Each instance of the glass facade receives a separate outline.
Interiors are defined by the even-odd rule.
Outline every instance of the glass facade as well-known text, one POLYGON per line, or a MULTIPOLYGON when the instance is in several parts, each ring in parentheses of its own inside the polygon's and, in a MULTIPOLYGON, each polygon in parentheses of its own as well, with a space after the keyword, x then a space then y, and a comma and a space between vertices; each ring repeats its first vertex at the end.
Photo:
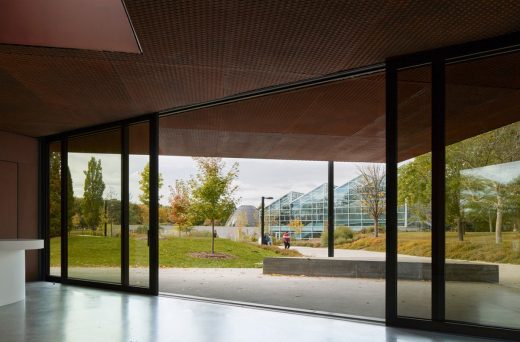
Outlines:
MULTIPOLYGON (((285 231, 289 231, 294 234, 296 239, 307 239, 320 237, 327 224, 328 197, 327 193, 328 183, 324 183, 305 194, 292 191, 265 207, 265 219, 267 231, 277 237, 285 231)), ((358 190, 361 177, 357 177, 339 186, 335 187, 334 192, 335 227, 347 226, 357 231, 374 226, 374 220, 370 215, 361 195, 358 190)), ((398 214, 399 228, 404 230, 411 229, 417 229, 417 227, 408 225, 408 212, 406 204, 399 207, 398 214)), ((385 226, 385 217, 383 214, 379 219, 379 226, 385 226)))

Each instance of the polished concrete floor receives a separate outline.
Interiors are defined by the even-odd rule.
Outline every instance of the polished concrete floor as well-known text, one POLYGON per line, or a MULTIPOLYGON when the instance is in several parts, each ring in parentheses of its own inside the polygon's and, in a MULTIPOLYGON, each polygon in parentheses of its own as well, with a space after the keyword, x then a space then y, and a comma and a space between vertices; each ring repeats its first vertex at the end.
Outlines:
POLYGON ((385 327, 379 324, 324 318, 312 316, 179 299, 162 296, 157 297, 129 294, 48 283, 39 282, 27 284, 27 296, 26 301, 0 307, 0 341, 12 342, 21 341, 71 341, 75 342, 116 341, 227 341, 368 341, 372 342, 383 341, 475 341, 475 338, 385 327))
MULTIPOLYGON (((385 281, 381 279, 314 277, 294 276, 264 275, 261 268, 240 269, 223 268, 160 268, 160 291, 167 293, 269 305, 308 310, 383 319, 385 306, 385 281)), ((446 286, 446 315, 448 319, 493 326, 520 329, 520 287, 497 284, 462 282, 448 282, 446 286)), ((423 281, 398 281, 398 311, 400 315, 414 317, 431 318, 431 282, 423 281)), ((83 268, 70 268, 69 273, 81 279, 99 280, 120 282, 120 270, 113 268, 83 268)), ((132 268, 130 273, 132 284, 148 285, 148 269, 132 268)), ((517 280, 520 273, 516 273, 517 280)))

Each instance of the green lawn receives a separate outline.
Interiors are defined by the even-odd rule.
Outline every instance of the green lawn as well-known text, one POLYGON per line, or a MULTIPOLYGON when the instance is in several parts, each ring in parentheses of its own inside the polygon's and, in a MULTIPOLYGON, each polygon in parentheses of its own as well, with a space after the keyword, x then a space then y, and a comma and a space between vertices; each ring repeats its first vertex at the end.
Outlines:
MULTIPOLYGON (((468 232, 465 234, 464 241, 458 241, 457 233, 453 232, 446 232, 446 258, 451 259, 520 264, 520 234, 517 232, 503 232, 503 244, 495 244, 495 234, 487 232, 468 232)), ((422 256, 431 256, 431 233, 427 232, 398 232, 398 253, 407 255, 422 256)), ((355 241, 345 244, 336 246, 336 248, 353 249, 359 249, 371 251, 385 251, 386 247, 385 239, 385 235, 381 233, 378 238, 368 235, 359 234, 355 236, 355 241)))
MULTIPOLYGON (((259 246, 253 243, 245 242, 237 242, 225 239, 215 239, 215 252, 220 253, 226 253, 234 257, 230 259, 208 259, 192 257, 189 253, 198 252, 211 252, 211 238, 197 237, 182 238, 170 237, 160 240, 159 250, 161 267, 188 267, 225 268, 248 268, 259 267, 265 257, 282 256, 301 256, 295 251, 286 252, 275 247, 269 248, 259 246)), ((82 236, 69 236, 69 265, 90 267, 99 266, 115 267, 120 265, 120 239, 116 237, 82 236)), ((130 238, 130 265, 135 267, 148 266, 148 249, 146 239, 140 238, 130 238)), ((60 266, 60 238, 51 238, 51 266, 60 266)))

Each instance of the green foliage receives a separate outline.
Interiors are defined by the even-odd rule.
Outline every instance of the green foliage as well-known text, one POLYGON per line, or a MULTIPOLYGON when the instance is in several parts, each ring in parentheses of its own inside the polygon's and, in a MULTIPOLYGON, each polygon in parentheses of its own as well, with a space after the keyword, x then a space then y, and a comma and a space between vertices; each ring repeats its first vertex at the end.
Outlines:
POLYGON ((87 228, 96 229, 100 222, 100 214, 103 207, 103 193, 105 189, 105 183, 103 182, 101 160, 96 160, 93 156, 88 163, 87 169, 85 172, 84 195, 82 203, 82 209, 83 219, 87 228))
MULTIPOLYGON (((334 244, 337 245, 343 244, 348 242, 352 240, 354 236, 354 232, 350 227, 344 226, 339 226, 335 228, 334 233, 334 244)), ((326 230, 325 229, 321 236, 321 246, 326 247, 324 246, 328 246, 328 231, 326 230)))
MULTIPOLYGON (((136 224, 144 224, 143 219, 141 214, 141 210, 139 204, 134 203, 130 202, 129 205, 129 224, 135 225, 136 224)), ((148 222, 145 223, 148 224, 148 222)))
POLYGON ((61 158, 59 153, 55 152, 51 152, 50 156, 49 175, 49 223, 50 235, 51 237, 60 236, 61 226, 61 179, 60 175, 61 167, 61 158))
MULTIPOLYGON (((198 171, 197 175, 188 182, 191 193, 191 198, 190 213, 194 220, 203 218, 210 220, 213 232, 216 220, 224 222, 232 213, 236 207, 237 200, 235 194, 237 190, 237 186, 233 185, 233 181, 238 177, 238 164, 234 162, 229 171, 225 172, 225 163, 219 158, 194 158, 197 163, 198 171)), ((214 242, 210 251, 214 254, 214 242)))
POLYGON ((412 161, 398 168, 398 205, 402 206, 406 203, 411 216, 411 221, 415 221, 423 223, 431 224, 431 152, 417 157, 412 161))
MULTIPOLYGON (((140 173, 139 188, 141 192, 139 195, 139 199, 141 203, 142 204, 146 206, 150 205, 149 204, 150 184, 149 186, 150 171, 150 167, 148 162, 144 168, 142 172, 140 173)), ((159 184, 159 190, 162 188, 163 184, 163 178, 161 173, 159 173, 158 186, 159 184)))
POLYGON ((170 220, 178 226, 179 235, 183 232, 187 233, 191 230, 193 219, 194 219, 193 210, 191 210, 191 201, 189 188, 187 183, 181 180, 176 180, 174 187, 170 187, 170 204, 171 208, 170 215, 170 220))
MULTIPOLYGON (((61 155, 57 152, 51 152, 50 156, 49 175, 49 223, 50 235, 51 237, 60 236, 61 228, 61 155)), ((74 198, 73 187, 70 169, 68 169, 67 176, 68 200, 68 226, 69 232, 73 227, 73 217, 75 213, 74 198)))

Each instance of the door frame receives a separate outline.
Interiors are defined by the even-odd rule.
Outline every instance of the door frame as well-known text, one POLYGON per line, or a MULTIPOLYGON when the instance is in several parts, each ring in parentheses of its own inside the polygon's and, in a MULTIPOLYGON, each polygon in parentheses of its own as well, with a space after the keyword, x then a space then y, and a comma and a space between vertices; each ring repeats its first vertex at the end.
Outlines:
POLYGON ((158 295, 158 271, 159 267, 158 252, 158 209, 159 205, 158 180, 158 114, 150 114, 131 119, 80 129, 45 137, 39 139, 40 149, 40 168, 39 179, 40 189, 39 193, 40 203, 40 230, 45 243, 41 267, 43 271, 43 279, 47 281, 98 288, 154 295, 158 295), (71 138, 115 129, 119 129, 121 133, 121 260, 121 283, 114 283, 72 278, 68 277, 68 260, 67 177, 61 177, 61 271, 60 276, 50 275, 49 197, 49 147, 51 143, 59 142, 61 147, 61 175, 67 174, 68 158, 68 140, 71 138), (149 224, 150 237, 149 242, 149 280, 148 287, 139 287, 130 285, 129 278, 129 157, 129 126, 147 122, 149 126, 149 156, 150 170, 149 181, 150 185, 149 224))
POLYGON ((444 228, 445 206, 445 66, 452 63, 520 51, 520 33, 514 33, 489 39, 461 44, 417 53, 386 58, 386 173, 387 194, 386 211, 387 215, 386 256, 386 325, 391 326, 495 338, 516 339, 520 334, 520 330, 445 320, 445 232, 444 228), (431 106, 432 200, 432 268, 431 319, 424 319, 399 316, 397 310, 398 302, 397 281, 397 210, 398 118, 398 85, 397 78, 399 69, 431 65, 431 106))

